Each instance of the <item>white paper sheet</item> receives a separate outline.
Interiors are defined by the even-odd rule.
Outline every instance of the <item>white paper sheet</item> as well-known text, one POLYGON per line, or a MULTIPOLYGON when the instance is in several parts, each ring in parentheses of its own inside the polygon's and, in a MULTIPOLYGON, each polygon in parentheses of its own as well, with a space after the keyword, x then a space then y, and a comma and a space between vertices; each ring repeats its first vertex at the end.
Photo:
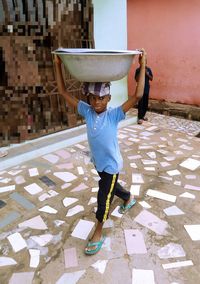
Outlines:
POLYGON ((53 164, 56 164, 59 160, 60 159, 57 155, 53 154, 48 154, 42 157, 43 158, 53 164))
POLYGON ((15 189, 15 185, 9 185, 11 186, 0 187, 0 193, 2 193, 10 191, 14 191, 15 189))
POLYGON ((163 210, 167 216, 172 216, 181 215, 185 214, 183 211, 176 206, 172 206, 167 208, 166 208, 163 210))
POLYGON ((187 198, 195 199, 195 195, 194 195, 190 193, 186 192, 184 193, 178 196, 182 197, 187 198))
POLYGON ((97 202, 97 198, 95 197, 91 197, 88 203, 88 205, 89 205, 93 204, 97 202))
POLYGON ((132 284, 156 284, 155 281, 154 274, 153 270, 134 269, 132 271, 132 284))
POLYGON ((200 186, 195 186, 187 184, 183 187, 186 189, 195 190, 196 191, 200 191, 200 186))
POLYGON ((40 215, 39 215, 37 216, 36 216, 23 222, 18 224, 18 225, 19 228, 26 227, 24 228, 28 227, 33 229, 44 230, 48 229, 48 228, 44 222, 40 215))
POLYGON ((139 201, 139 204, 144 208, 149 209, 152 207, 145 201, 139 201))
POLYGON ((31 268, 35 268, 38 267, 40 260, 40 250, 36 249, 29 249, 30 259, 30 264, 29 264, 31 268))
POLYGON ((66 215, 66 217, 69 217, 74 216, 74 215, 84 211, 84 207, 81 205, 77 205, 74 207, 69 209, 66 215))
POLYGON ((51 214, 56 214, 58 211, 50 206, 46 205, 47 206, 43 206, 43 207, 38 209, 39 211, 51 214))
POLYGON ((193 241, 197 241, 200 240, 200 224, 197 224, 193 225, 184 225, 185 228, 190 237, 193 241))
POLYGON ((29 168, 29 173, 30 177, 37 176, 39 175, 38 169, 36 168, 31 168, 30 170, 29 168))
POLYGON ((136 254, 143 254, 147 253, 146 245, 145 244, 142 232, 141 232, 138 230, 128 229, 130 230, 124 230, 125 239, 126 243, 127 252, 129 255, 136 254))
POLYGON ((69 197, 65 197, 63 200, 63 205, 66 207, 73 204, 79 200, 77 198, 69 197))
POLYGON ((51 234, 45 234, 41 235, 31 236, 30 238, 40 246, 42 246, 42 247, 49 243, 53 238, 53 235, 51 234))
POLYGON ((76 284, 79 280, 84 274, 87 271, 83 270, 80 270, 82 271, 78 271, 69 273, 64 273, 58 280, 55 284, 76 284))
POLYGON ((67 172, 55 172, 52 174, 58 178, 64 181, 65 182, 70 182, 76 179, 77 179, 77 175, 76 177, 73 173, 67 172))
POLYGON ((7 238, 11 245, 15 253, 16 252, 17 252, 27 247, 27 244, 23 237, 22 237, 20 233, 16 232, 16 233, 9 235, 7 238))
POLYGON ((77 167, 78 174, 80 175, 84 175, 84 171, 82 167, 78 166, 80 167, 77 167))
POLYGON ((160 199, 167 201, 174 202, 176 201, 176 196, 169 194, 165 193, 155 190, 149 189, 146 193, 146 195, 160 199))
POLYGON ((122 213, 121 215, 118 211, 120 207, 121 206, 118 206, 112 211, 111 216, 112 216, 120 218, 124 215, 122 213))
POLYGON ((140 189, 141 185, 131 185, 131 187, 130 191, 131 195, 133 195, 136 196, 134 195, 139 196, 140 194, 140 189))
POLYGON ((184 257, 186 256, 185 251, 184 251, 182 246, 179 244, 174 243, 170 243, 166 245, 165 246, 158 250, 158 255, 160 259, 175 258, 180 257, 184 257))
POLYGON ((94 222, 81 219, 80 219, 78 223, 74 229, 71 235, 74 237, 80 238, 81 239, 86 240, 90 232, 94 226, 95 224, 94 222))
POLYGON ((24 187, 24 188, 29 194, 34 195, 44 190, 40 187, 40 186, 35 183, 33 183, 29 185, 24 187))
POLYGON ((106 266, 108 262, 108 260, 98 260, 98 261, 91 265, 91 266, 97 270, 98 270, 99 273, 103 274, 105 272, 106 266))
POLYGON ((190 260, 186 261, 182 261, 170 263, 164 264, 162 264, 162 266, 165 270, 166 269, 176 268, 189 266, 193 265, 193 262, 190 260))
POLYGON ((177 169, 173 170, 167 171, 168 175, 173 176, 180 175, 181 174, 180 171, 179 171, 177 169))
POLYGON ((13 258, 9 257, 0 256, 0 267, 14 265, 18 264, 17 263, 13 258))
POLYGON ((140 184, 145 182, 144 181, 143 178, 141 174, 132 174, 132 183, 140 184))
POLYGON ((200 165, 200 161, 197 160, 192 158, 189 158, 187 159, 180 164, 180 166, 188 169, 194 171, 192 170, 196 170, 200 165))

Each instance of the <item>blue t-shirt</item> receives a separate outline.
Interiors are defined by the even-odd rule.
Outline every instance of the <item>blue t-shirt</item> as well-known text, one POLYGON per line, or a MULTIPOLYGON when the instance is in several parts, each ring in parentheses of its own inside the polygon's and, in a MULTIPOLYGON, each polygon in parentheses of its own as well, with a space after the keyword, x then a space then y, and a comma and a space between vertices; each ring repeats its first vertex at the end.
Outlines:
POLYGON ((121 106, 116 108, 110 108, 101 114, 97 114, 92 107, 83 101, 79 101, 78 106, 78 110, 79 114, 85 118, 87 127, 87 134, 93 162, 95 166, 97 171, 101 172, 104 171, 110 174, 117 174, 121 170, 123 166, 123 162, 119 147, 117 136, 117 127, 119 122, 125 118, 125 115, 123 111, 121 106))

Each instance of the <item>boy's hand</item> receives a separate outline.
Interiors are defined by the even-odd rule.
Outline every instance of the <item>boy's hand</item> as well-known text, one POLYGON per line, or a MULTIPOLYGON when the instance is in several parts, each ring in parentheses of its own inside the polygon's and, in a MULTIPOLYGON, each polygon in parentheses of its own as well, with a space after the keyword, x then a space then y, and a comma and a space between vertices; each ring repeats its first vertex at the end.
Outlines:
POLYGON ((59 56, 55 54, 54 55, 54 62, 57 64, 61 65, 61 61, 62 62, 59 56))
POLYGON ((139 55, 139 60, 140 66, 145 66, 146 64, 146 50, 145 52, 144 48, 141 48, 139 51, 143 53, 139 55))

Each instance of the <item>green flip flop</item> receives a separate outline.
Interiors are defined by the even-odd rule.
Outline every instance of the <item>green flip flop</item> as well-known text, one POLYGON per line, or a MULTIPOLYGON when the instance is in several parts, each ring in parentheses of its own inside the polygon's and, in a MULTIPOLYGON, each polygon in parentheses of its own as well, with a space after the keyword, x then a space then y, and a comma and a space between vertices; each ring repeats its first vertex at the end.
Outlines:
POLYGON ((101 247, 102 247, 103 243, 104 242, 106 237, 104 236, 102 236, 101 240, 98 242, 88 242, 88 243, 85 249, 85 254, 89 255, 93 255, 100 251, 101 247), (94 247, 92 246, 96 247, 95 249, 87 250, 87 248, 94 247))
POLYGON ((124 214, 125 213, 131 208, 135 205, 136 201, 137 200, 133 199, 125 206, 126 205, 121 205, 118 211, 120 214, 124 214))

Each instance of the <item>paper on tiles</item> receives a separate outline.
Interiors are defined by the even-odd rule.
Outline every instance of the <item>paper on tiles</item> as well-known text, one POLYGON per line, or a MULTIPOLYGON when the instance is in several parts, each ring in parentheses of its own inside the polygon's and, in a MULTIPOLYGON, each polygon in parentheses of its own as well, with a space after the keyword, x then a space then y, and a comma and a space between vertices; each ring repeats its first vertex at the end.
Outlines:
POLYGON ((197 241, 200 240, 200 224, 197 224, 193 225, 184 225, 185 228, 190 237, 193 241, 197 241))
POLYGON ((150 152, 146 153, 151 159, 155 159, 157 157, 155 152, 151 151, 153 152, 150 152))
POLYGON ((53 164, 56 164, 59 160, 60 159, 57 155, 53 154, 48 154, 42 157, 43 158, 49 162, 53 164))
POLYGON ((62 185, 61 188, 61 189, 65 189, 71 186, 71 183, 66 183, 62 185))
POLYGON ((78 201, 78 199, 76 198, 71 197, 67 197, 63 199, 63 205, 66 207, 78 201))
POLYGON ((76 284, 83 275, 85 274, 86 270, 80 270, 82 271, 78 271, 69 273, 64 273, 58 280, 55 284, 68 284, 66 283, 72 284, 76 284))
POLYGON ((172 206, 167 208, 166 208, 163 210, 167 216, 170 216, 181 215, 185 214, 183 211, 176 206, 172 206))
POLYGON ((167 171, 168 175, 173 176, 180 175, 181 174, 180 171, 179 171, 175 169, 176 170, 173 170, 167 171))
POLYGON ((0 193, 11 191, 15 190, 15 185, 10 185, 8 186, 0 187, 0 193))
POLYGON ((139 196, 140 194, 140 189, 141 185, 131 185, 131 187, 130 191, 131 195, 134 195, 139 196))
POLYGON ((163 264, 162 265, 163 268, 166 269, 177 268, 181 267, 192 266, 193 264, 194 263, 190 260, 186 260, 188 261, 180 261, 171 263, 163 264))
MULTIPOLYGON (((153 146, 149 145, 141 145, 140 147, 139 145, 139 150, 152 149, 153 149, 153 146)), ((143 141, 145 139, 146 140, 150 140, 150 138, 144 137, 142 137, 143 141)))
POLYGON ((71 154, 65 150, 63 149, 61 149, 55 152, 58 156, 59 156, 64 159, 67 159, 71 157, 71 154))
POLYGON ((73 173, 67 172, 54 172, 53 174, 58 178, 64 181, 65 182, 70 182, 76 179, 77 179, 77 175, 76 177, 73 173))
POLYGON ((160 259, 175 258, 180 257, 184 257, 186 256, 185 251, 184 251, 182 246, 179 244, 174 243, 170 243, 166 245, 165 246, 158 250, 158 255, 160 259))
POLYGON ((196 191, 200 191, 200 186, 195 186, 186 184, 184 187, 185 189, 196 190, 196 191))
POLYGON ((58 211, 50 206, 46 205, 47 206, 43 206, 43 207, 38 209, 39 211, 52 214, 56 214, 58 211))
POLYGON ((171 165, 167 162, 160 162, 161 166, 164 167, 170 166, 171 165))
POLYGON ((192 149, 194 148, 187 145, 183 144, 178 147, 185 150, 194 150, 192 149))
POLYGON ((65 249, 64 252, 65 268, 69 268, 78 266, 78 261, 77 256, 76 249, 74 246, 73 248, 65 249))
POLYGON ((111 238, 110 237, 106 237, 106 238, 102 246, 102 248, 103 248, 108 251, 111 251, 111 238))
POLYGON ((16 183, 17 184, 21 184, 25 183, 25 180, 23 176, 18 176, 14 178, 14 179, 16 183))
POLYGON ((94 222, 81 219, 80 219, 78 223, 74 229, 71 235, 74 237, 80 238, 81 239, 86 240, 90 232, 94 226, 95 224, 94 222))
POLYGON ((108 262, 108 260, 98 260, 98 261, 91 265, 91 266, 97 270, 98 270, 99 273, 103 274, 105 272, 106 266, 108 262))
POLYGON ((195 195, 194 195, 190 193, 186 192, 184 193, 178 196, 182 197, 187 198, 195 199, 195 195))
POLYGON ((95 197, 91 197, 88 203, 88 205, 89 205, 93 204, 97 202, 97 198, 95 197))
POLYGON ((139 204, 144 208, 149 209, 152 207, 145 201, 139 201, 139 204))
POLYGON ((154 274, 153 270, 134 269, 132 271, 132 284, 156 284, 154 276, 154 274))
POLYGON ((145 165, 153 165, 157 164, 157 161, 153 160, 150 160, 142 159, 142 163, 145 165))
POLYGON ((1 178, 0 181, 0 183, 4 183, 5 184, 9 183, 12 179, 10 178, 1 178))
POLYGON ((59 227, 65 223, 65 221, 61 220, 55 220, 53 221, 56 227, 59 227))
POLYGON ((192 170, 196 170, 200 165, 200 161, 197 160, 192 158, 189 158, 187 159, 180 164, 180 166, 188 169, 194 171, 192 170))
POLYGON ((72 163, 66 163, 62 164, 59 164, 55 166, 59 169, 64 169, 68 170, 74 168, 74 167, 72 163))
POLYGON ((18 273, 13 273, 13 274, 9 281, 9 284, 32 284, 33 279, 34 275, 34 272, 20 272, 18 273))
POLYGON ((30 238, 40 246, 42 246, 42 247, 49 243, 53 238, 53 235, 51 234, 45 234, 41 235, 31 236, 30 238))
POLYGON ((14 265, 18 264, 17 263, 13 258, 9 257, 0 256, 0 267, 14 265))
POLYGON ((143 234, 138 230, 128 229, 130 230, 124 230, 126 244, 127 252, 129 255, 134 254, 143 254, 147 253, 147 251, 143 236, 143 234))
POLYGON ((172 181, 172 177, 160 176, 159 177, 169 181, 172 181))
POLYGON ((88 186, 83 183, 81 183, 81 184, 70 191, 71 192, 78 192, 84 190, 88 188, 88 186))
POLYGON ((136 142, 136 143, 140 141, 140 139, 131 137, 127 139, 130 141, 135 142, 136 142))
POLYGON ((16 232, 16 233, 9 235, 7 238, 11 245, 15 253, 16 252, 17 252, 25 248, 26 246, 27 248, 27 244, 23 237, 22 237, 20 233, 16 232))
POLYGON ((181 181, 174 181, 174 185, 181 186, 181 181))
POLYGON ((36 168, 31 168, 27 171, 29 171, 30 178, 31 177, 39 175, 38 169, 36 168))
POLYGON ((30 264, 29 264, 31 268, 35 268, 38 267, 40 260, 40 250, 36 249, 29 249, 30 259, 30 264))
POLYGON ((132 160, 132 159, 136 160, 134 159, 141 159, 143 157, 140 155, 131 155, 133 156, 128 156, 128 159, 132 160))
POLYGON ((137 167, 136 163, 130 163, 130 166, 133 168, 137 168, 137 167))
POLYGON ((11 175, 14 176, 22 172, 22 170, 12 170, 7 173, 11 175))
POLYGON ((155 171, 156 170, 155 167, 144 167, 145 170, 150 171, 155 171))
POLYGON ((138 214, 134 220, 136 222, 144 226, 153 231, 159 235, 166 235, 167 233, 166 229, 168 228, 168 223, 165 221, 160 219, 155 215, 153 213, 146 211, 148 210, 144 210, 138 214))
POLYGON ((44 190, 40 187, 40 186, 35 183, 33 183, 29 185, 24 187, 25 190, 32 195, 34 195, 44 190))
POLYGON ((178 150, 179 151, 175 151, 173 152, 177 155, 182 155, 184 153, 182 151, 178 150))
POLYGON ((66 217, 70 217, 74 215, 83 211, 84 211, 84 207, 81 205, 77 205, 74 207, 69 209, 66 215, 66 217))
POLYGON ((79 175, 83 175, 84 173, 84 172, 83 168, 79 166, 78 168, 77 166, 78 173, 79 175))
POLYGON ((40 215, 38 215, 19 224, 18 225, 19 228, 26 227, 24 228, 28 227, 33 229, 44 230, 48 229, 48 228, 44 222, 40 215))
POLYGON ((154 134, 148 131, 144 131, 140 133, 140 135, 148 137, 149 136, 155 135, 154 134))
POLYGON ((39 201, 43 201, 50 198, 55 196, 59 194, 59 193, 53 190, 49 190, 48 192, 43 194, 38 197, 39 201))
POLYGON ((176 159, 175 158, 174 156, 167 156, 162 158, 164 158, 164 159, 168 161, 172 161, 176 159))
POLYGON ((121 215, 118 211, 120 207, 121 206, 117 206, 112 212, 111 215, 116 217, 120 218, 124 215, 122 213, 121 215))
POLYGON ((155 190, 150 189, 146 192, 146 196, 147 194, 148 196, 160 199, 165 200, 165 201, 176 202, 176 196, 169 194, 165 193, 155 190))
POLYGON ((185 175, 185 178, 188 179, 196 179, 196 175, 185 175))
POLYGON ((84 148, 86 147, 80 144, 75 144, 77 145, 73 145, 80 149, 83 150, 81 149, 86 149, 84 148))
POLYGON ((132 183, 137 183, 135 184, 140 183, 138 184, 143 183, 144 183, 144 182, 143 178, 141 174, 132 174, 132 183))

